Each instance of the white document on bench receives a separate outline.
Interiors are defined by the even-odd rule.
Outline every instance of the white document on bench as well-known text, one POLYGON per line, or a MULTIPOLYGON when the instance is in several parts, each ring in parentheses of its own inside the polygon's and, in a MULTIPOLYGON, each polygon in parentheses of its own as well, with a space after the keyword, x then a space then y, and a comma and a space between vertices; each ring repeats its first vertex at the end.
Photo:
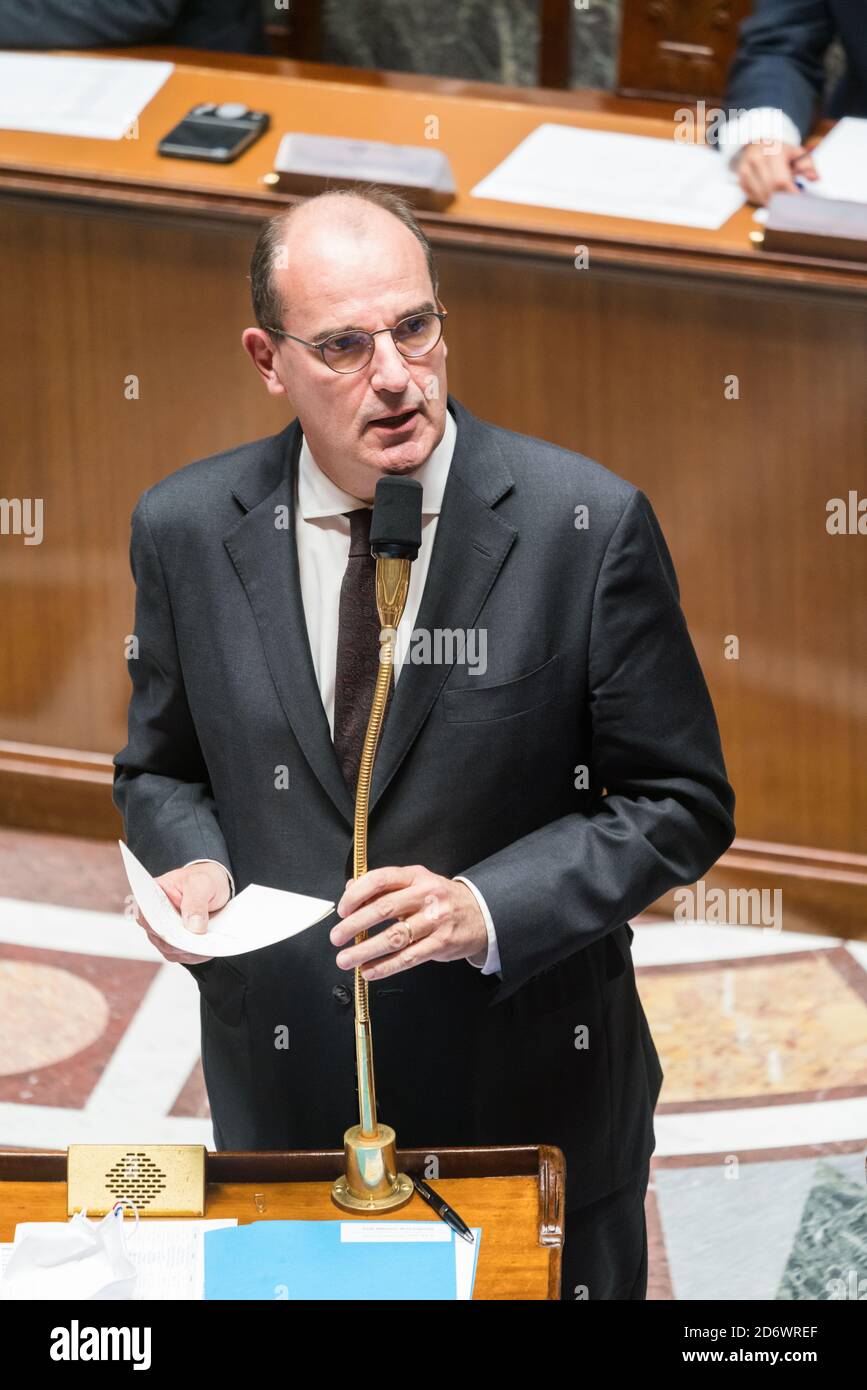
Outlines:
POLYGON ((812 151, 814 164, 820 177, 818 182, 805 181, 804 190, 814 196, 840 201, 867 202, 867 119, 844 116, 812 151))
POLYGON ((473 197, 614 217, 709 229, 718 229, 744 204, 745 196, 717 152, 709 146, 685 143, 675 140, 543 123, 521 142, 505 159, 470 191, 473 197))
POLYGON ((170 62, 1 51, 0 56, 0 128, 65 136, 115 140, 135 137, 134 123, 172 73, 174 65, 170 62))

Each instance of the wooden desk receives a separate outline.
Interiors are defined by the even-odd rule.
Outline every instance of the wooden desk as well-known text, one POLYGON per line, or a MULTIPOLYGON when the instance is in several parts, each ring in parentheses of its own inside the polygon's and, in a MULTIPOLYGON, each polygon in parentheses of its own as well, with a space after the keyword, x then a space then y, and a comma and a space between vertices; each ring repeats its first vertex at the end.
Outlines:
MULTIPOLYGON (((559 1300, 564 1229, 564 1159, 560 1149, 545 1146, 469 1148, 399 1151, 400 1170, 424 1177, 431 1155, 436 1157, 440 1166, 435 1188, 471 1226, 482 1227, 474 1300, 559 1300)), ((343 1170, 343 1152, 338 1151, 257 1153, 206 1153, 206 1218, 236 1217, 240 1224, 265 1219, 345 1220, 366 1219, 341 1212, 330 1202, 330 1184, 343 1170)), ((65 1221, 67 1207, 65 1150, 48 1153, 0 1151, 0 1242, 11 1242, 18 1221, 65 1221)), ((406 1207, 377 1220, 439 1220, 416 1195, 406 1207)))
POLYGON ((281 133, 292 128, 421 144, 434 117, 460 189, 449 211, 422 217, 439 255, 449 326, 450 389, 480 416, 589 454, 646 490, 673 549, 687 618, 719 713, 729 772, 738 794, 736 855, 726 858, 735 886, 783 887, 787 927, 860 934, 867 915, 867 707, 863 658, 867 549, 858 535, 827 536, 826 502, 867 486, 862 452, 867 429, 867 279, 863 267, 761 253, 750 244, 751 212, 745 207, 716 233, 471 199, 469 189, 542 120, 668 137, 674 132, 671 107, 592 94, 534 91, 255 59, 202 57, 189 54, 141 117, 136 139, 110 143, 0 131, 0 246, 7 271, 0 283, 8 353, 0 370, 0 403, 7 432, 3 491, 45 498, 46 538, 38 548, 4 537, 0 573, 11 601, 0 616, 0 787, 6 822, 112 834, 117 827, 107 794, 111 755, 126 742, 127 677, 122 642, 133 621, 127 554, 129 512, 143 488, 189 460, 282 428, 287 414, 263 392, 238 343, 249 317, 246 275, 256 225, 286 201, 263 186, 281 133), (273 113, 272 131, 235 164, 220 168, 158 158, 156 140, 196 101, 242 100, 273 113), (576 247, 587 245, 591 269, 574 269, 576 247), (724 643, 733 634, 740 642, 739 660, 726 660, 724 643), (726 399, 725 381, 737 376, 739 399, 726 399), (138 400, 124 396, 128 379, 137 381, 138 400))
POLYGON ((438 122, 438 145, 448 153, 458 188, 458 197, 445 213, 424 213, 425 228, 434 232, 438 245, 536 251, 572 261, 575 237, 590 238, 599 264, 703 269, 714 273, 845 288, 867 294, 867 277, 856 265, 762 254, 748 240, 756 225, 746 206, 718 232, 474 199, 469 190, 542 121, 673 139, 676 107, 666 102, 621 99, 601 93, 515 88, 458 79, 436 79, 307 63, 146 47, 107 54, 177 61, 175 73, 143 112, 133 138, 118 142, 0 130, 0 189, 82 199, 87 202, 157 210, 218 211, 227 218, 257 221, 294 199, 272 193, 261 181, 272 169, 281 136, 287 129, 425 145, 431 116, 438 122), (167 159, 156 154, 157 141, 195 104, 209 100, 241 101, 272 114, 271 130, 245 156, 226 166, 167 159))

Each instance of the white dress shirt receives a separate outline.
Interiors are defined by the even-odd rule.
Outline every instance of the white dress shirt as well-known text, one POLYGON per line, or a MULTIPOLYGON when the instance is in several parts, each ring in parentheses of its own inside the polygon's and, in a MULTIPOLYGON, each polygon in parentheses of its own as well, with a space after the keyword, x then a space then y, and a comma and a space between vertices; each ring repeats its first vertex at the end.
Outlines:
POLYGON ((759 107, 744 111, 738 116, 724 123, 719 134, 719 147, 728 168, 745 145, 758 141, 774 141, 798 147, 801 143, 800 132, 790 117, 780 109, 771 107, 759 107))
MULTIPOLYGON (((306 438, 302 437, 297 476, 295 533, 303 605, 313 665, 322 701, 333 738, 340 591, 349 556, 351 528, 345 513, 370 505, 340 489, 315 463, 306 438)), ((447 409, 444 436, 428 458, 412 475, 423 487, 421 547, 412 565, 406 606, 395 639, 394 678, 396 687, 414 627, 427 577, 442 501, 458 431, 453 417, 447 409)), ((484 918, 488 940, 487 957, 480 968, 485 975, 501 970, 494 923, 481 892, 467 879, 459 875, 456 880, 465 883, 474 895, 484 918)))

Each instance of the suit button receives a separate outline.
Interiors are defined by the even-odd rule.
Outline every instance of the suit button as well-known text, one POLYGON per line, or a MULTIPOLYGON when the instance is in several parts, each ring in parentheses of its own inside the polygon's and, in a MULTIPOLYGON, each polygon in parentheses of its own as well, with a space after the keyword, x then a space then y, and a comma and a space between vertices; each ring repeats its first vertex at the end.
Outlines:
POLYGON ((349 990, 345 986, 337 984, 332 988, 332 996, 341 1006, 346 1006, 351 1003, 352 996, 349 990))

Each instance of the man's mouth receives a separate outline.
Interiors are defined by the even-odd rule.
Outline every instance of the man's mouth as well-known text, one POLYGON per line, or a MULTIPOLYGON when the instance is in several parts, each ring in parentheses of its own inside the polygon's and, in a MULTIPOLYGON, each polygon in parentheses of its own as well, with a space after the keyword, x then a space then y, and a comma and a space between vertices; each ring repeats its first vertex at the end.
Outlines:
POLYGON ((369 427, 387 434, 396 434, 412 426, 418 414, 417 409, 413 409, 394 415, 379 417, 369 422, 369 427))

